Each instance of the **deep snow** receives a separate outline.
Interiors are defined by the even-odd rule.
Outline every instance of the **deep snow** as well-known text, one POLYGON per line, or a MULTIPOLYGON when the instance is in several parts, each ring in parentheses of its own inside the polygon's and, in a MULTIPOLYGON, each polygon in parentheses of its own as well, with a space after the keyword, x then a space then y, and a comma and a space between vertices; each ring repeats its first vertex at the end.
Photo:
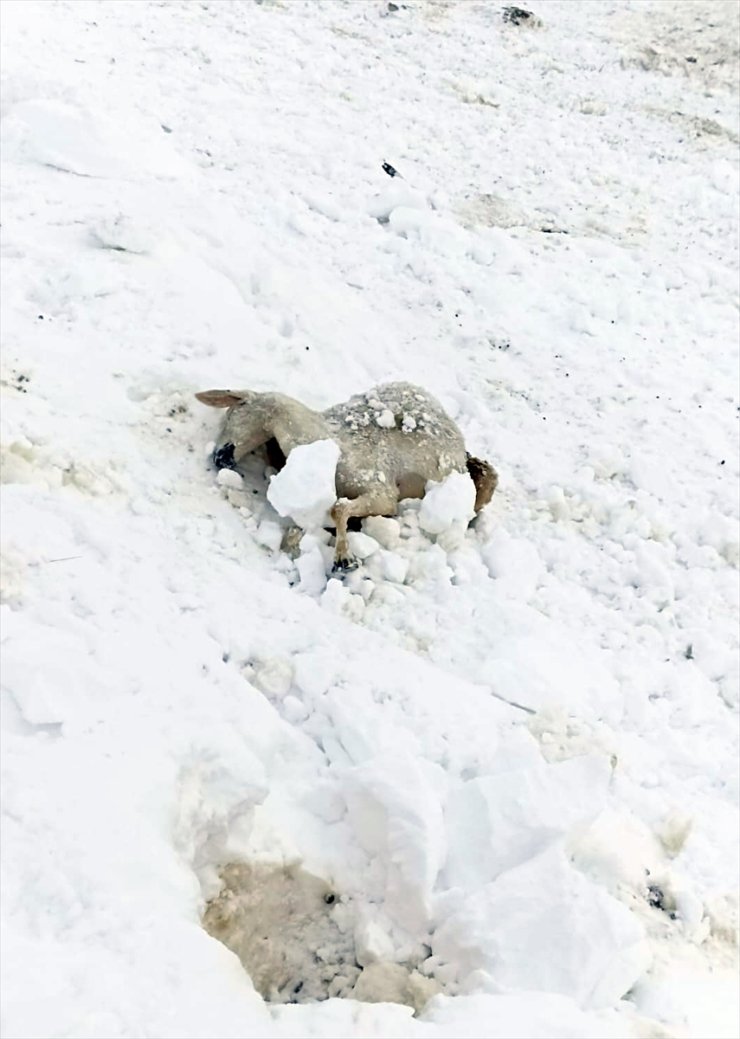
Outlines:
POLYGON ((2 3, 2 652, 2 1035, 20 1037, 394 1036, 398 1037, 736 1036, 738 599, 738 6, 727 2, 538 2, 539 27, 504 22, 498 2, 336 0, 186 3, 6 0, 2 3), (500 489, 473 529, 425 523, 422 503, 406 502, 397 518, 367 520, 351 544, 364 566, 343 581, 331 578, 330 535, 313 531, 295 562, 279 550, 284 523, 266 499, 269 474, 256 462, 239 478, 216 477, 207 460, 220 416, 192 398, 212 386, 282 390, 319 409, 395 378, 419 383, 438 397, 463 430, 470 450, 499 469, 500 489), (307 997, 326 993, 316 971, 355 951, 360 999, 400 998, 399 964, 442 989, 423 1010, 346 998, 289 1005, 263 1002, 237 959, 200 924, 228 863, 245 863, 250 877, 304 869, 337 895, 322 924, 265 911, 274 944, 299 921, 306 935, 342 935, 297 959, 307 997))

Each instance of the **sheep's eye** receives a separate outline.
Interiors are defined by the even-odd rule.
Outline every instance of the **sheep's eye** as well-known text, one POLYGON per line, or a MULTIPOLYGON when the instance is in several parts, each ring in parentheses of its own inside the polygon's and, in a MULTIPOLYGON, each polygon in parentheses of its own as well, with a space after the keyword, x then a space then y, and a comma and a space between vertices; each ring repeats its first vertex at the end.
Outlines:
POLYGON ((325 903, 329 905, 333 904, 336 900, 336 896, 332 893, 327 893, 324 897, 325 903))

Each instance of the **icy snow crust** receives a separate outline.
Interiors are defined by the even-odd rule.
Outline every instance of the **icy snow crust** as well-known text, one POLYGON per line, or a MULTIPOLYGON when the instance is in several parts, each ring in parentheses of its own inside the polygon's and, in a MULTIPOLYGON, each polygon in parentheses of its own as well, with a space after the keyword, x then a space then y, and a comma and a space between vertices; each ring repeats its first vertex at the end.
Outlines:
POLYGON ((281 3, 2 3, 3 372, 2 1034, 15 1037, 450 1037, 736 1036, 737 700, 737 6, 733 3, 539 3, 539 28, 504 23, 498 3, 281 3), (222 386, 280 390, 321 409, 390 379, 419 383, 437 396, 464 432, 470 450, 500 469, 500 489, 475 526, 424 532, 418 501, 352 535, 363 566, 343 582, 327 578, 332 548, 323 529, 304 538, 296 562, 278 550, 285 524, 267 501, 264 464, 218 480, 206 464, 218 417, 193 401, 192 391, 222 386), (325 944, 291 960, 309 998, 329 996, 326 965, 349 962, 345 998, 286 1005, 263 1002, 238 959, 200 923, 229 863, 256 878, 301 869, 336 895, 334 903, 261 917, 272 951, 297 923, 325 944), (415 1018, 406 991, 412 971, 436 994, 415 1018), (389 181, 383 159, 404 175, 389 181))

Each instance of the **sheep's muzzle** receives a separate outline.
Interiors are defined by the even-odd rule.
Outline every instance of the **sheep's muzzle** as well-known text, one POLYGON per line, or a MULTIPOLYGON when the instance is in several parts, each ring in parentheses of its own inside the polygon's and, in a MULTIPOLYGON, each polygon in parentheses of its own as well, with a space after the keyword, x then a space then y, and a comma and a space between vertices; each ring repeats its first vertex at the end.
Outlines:
POLYGON ((213 461, 216 468, 221 469, 225 468, 232 469, 235 467, 235 460, 234 456, 235 446, 233 443, 228 443, 216 449, 213 454, 213 461))

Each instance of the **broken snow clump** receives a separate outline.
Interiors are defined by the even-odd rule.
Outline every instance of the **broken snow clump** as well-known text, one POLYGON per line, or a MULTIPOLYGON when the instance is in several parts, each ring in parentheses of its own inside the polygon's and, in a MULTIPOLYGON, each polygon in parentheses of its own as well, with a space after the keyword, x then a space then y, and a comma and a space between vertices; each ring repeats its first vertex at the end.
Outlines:
POLYGON ((283 469, 273 477, 267 491, 267 499, 281 516, 290 518, 299 526, 306 530, 333 524, 328 512, 337 500, 335 476, 340 453, 338 445, 332 440, 327 439, 296 447, 290 453, 283 469))
POLYGON ((422 501, 419 513, 419 526, 429 534, 438 535, 455 527, 464 526, 474 517, 476 492, 475 485, 468 474, 453 471, 443 481, 436 483, 431 481, 427 483, 425 496, 422 501))

